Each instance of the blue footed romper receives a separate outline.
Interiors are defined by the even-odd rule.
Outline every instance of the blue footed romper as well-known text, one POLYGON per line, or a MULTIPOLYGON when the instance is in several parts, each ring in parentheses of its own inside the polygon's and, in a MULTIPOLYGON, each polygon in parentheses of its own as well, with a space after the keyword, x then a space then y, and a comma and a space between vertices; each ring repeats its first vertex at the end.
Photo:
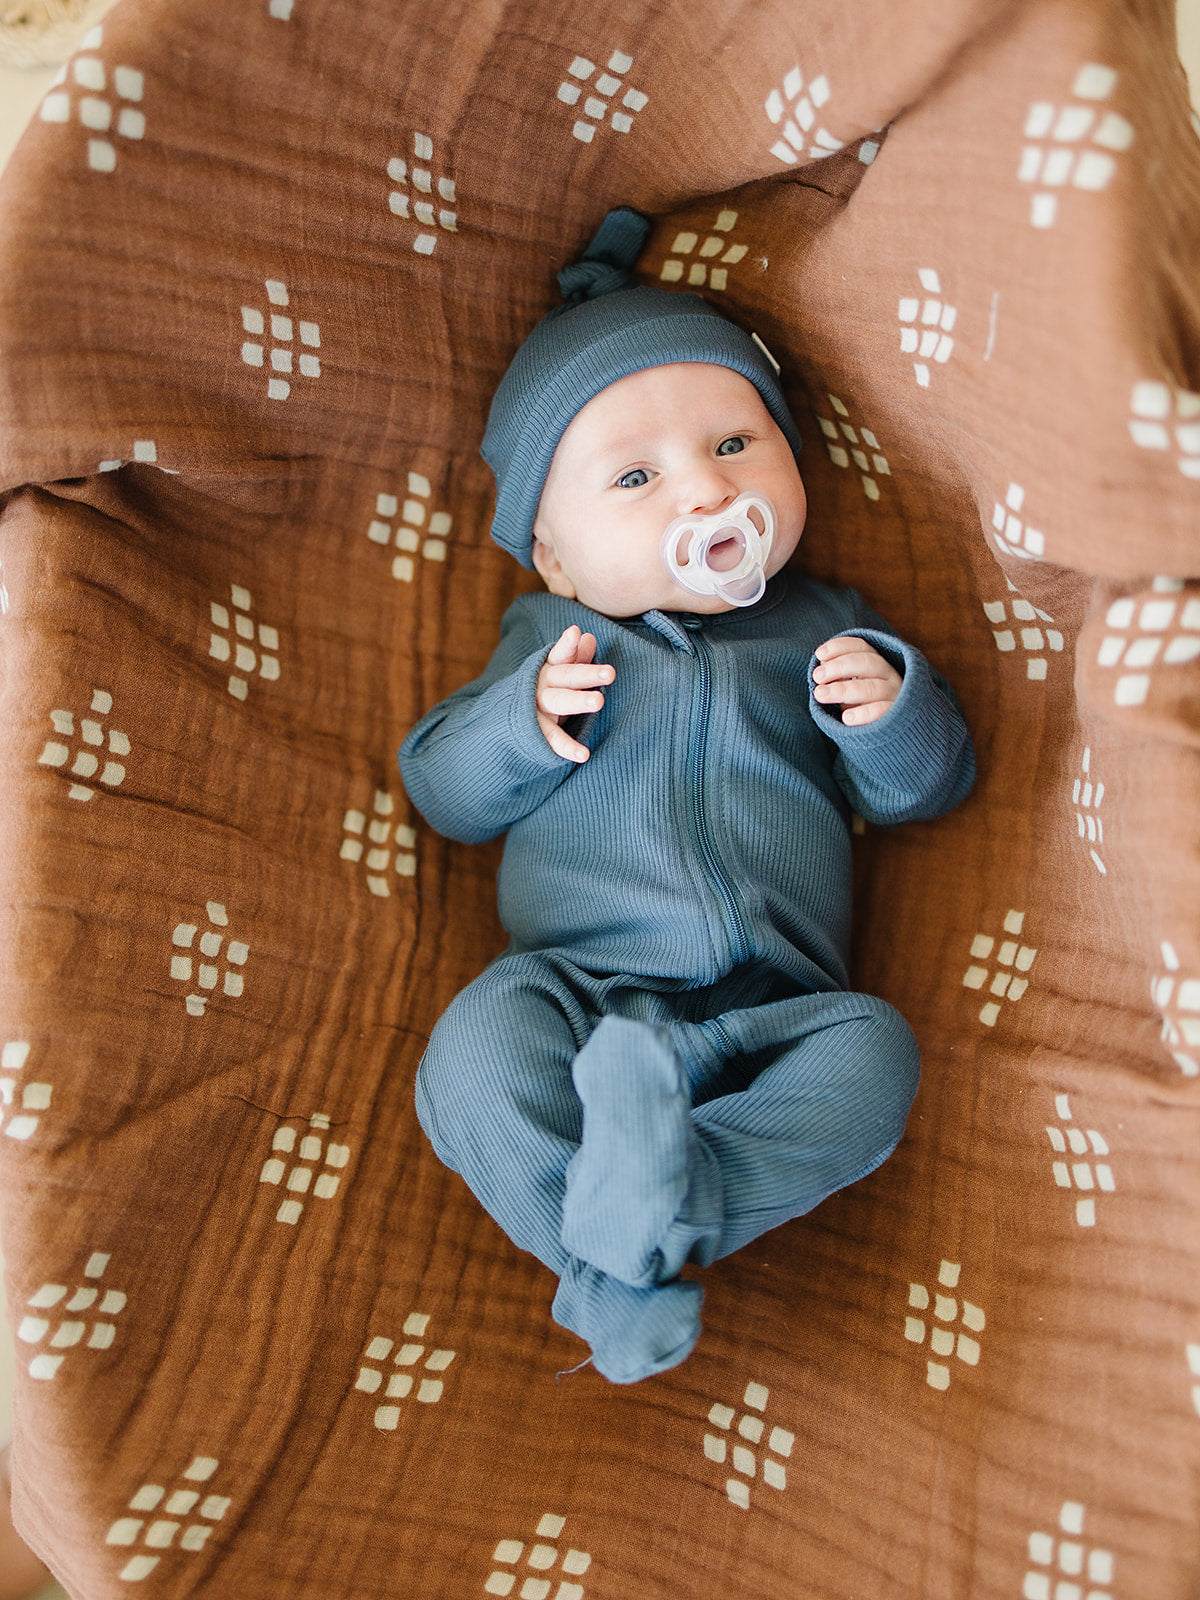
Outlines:
POLYGON ((949 684, 857 596, 782 572, 755 606, 708 617, 657 612, 618 621, 546 592, 521 596, 505 614, 501 641, 484 674, 426 714, 401 745, 400 766, 409 797, 438 832, 469 844, 508 832, 499 879, 499 909, 512 943, 438 1020, 417 1077, 417 1114, 440 1159, 459 1173, 508 1235, 560 1277, 553 1315, 590 1344, 600 1372, 628 1383, 681 1361, 699 1336, 700 1286, 678 1278, 685 1261, 708 1265, 876 1168, 898 1144, 919 1079, 917 1044, 902 1017, 882 1000, 847 990, 852 810, 878 825, 938 817, 962 801, 975 779, 971 740, 949 684), (597 636, 597 658, 616 668, 602 711, 568 725, 592 755, 580 766, 554 754, 536 723, 535 680, 551 646, 571 623, 597 636), (903 674, 902 691, 883 719, 849 726, 811 697, 815 647, 843 632, 865 638, 903 674))

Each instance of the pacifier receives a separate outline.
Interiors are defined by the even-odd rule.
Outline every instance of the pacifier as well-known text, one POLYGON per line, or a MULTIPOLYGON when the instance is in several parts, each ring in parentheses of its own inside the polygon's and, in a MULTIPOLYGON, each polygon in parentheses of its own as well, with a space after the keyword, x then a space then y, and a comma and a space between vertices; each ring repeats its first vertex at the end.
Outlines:
POLYGON ((738 496, 728 507, 717 513, 684 515, 673 520, 665 531, 660 546, 663 562, 672 578, 684 588, 698 595, 715 595, 736 606, 749 606, 759 601, 766 587, 765 567, 772 545, 776 524, 775 508, 767 498, 749 491, 738 496), (687 541, 682 561, 680 547, 687 541))

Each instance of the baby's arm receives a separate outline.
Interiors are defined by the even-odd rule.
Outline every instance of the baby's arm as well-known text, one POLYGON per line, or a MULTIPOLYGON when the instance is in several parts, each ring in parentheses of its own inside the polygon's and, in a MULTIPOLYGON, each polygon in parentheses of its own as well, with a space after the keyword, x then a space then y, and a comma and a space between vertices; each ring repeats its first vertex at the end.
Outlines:
MULTIPOLYGON (((398 756, 405 787, 418 810, 439 833, 470 844, 497 837, 547 799, 574 767, 551 749, 537 701, 539 680, 548 661, 546 641, 526 596, 510 607, 503 624, 501 641, 482 675, 428 711, 404 739, 398 756)), ((544 713, 563 739, 567 738, 552 720, 557 713, 544 713)))
POLYGON ((580 764, 589 758, 590 751, 561 728, 562 719, 598 711, 604 706, 604 696, 598 689, 613 682, 616 670, 610 665, 595 662, 596 638, 590 633, 582 633, 577 625, 571 625, 562 634, 550 651, 537 677, 536 690, 537 722, 550 747, 558 756, 580 764))
POLYGON ((817 727, 838 747, 833 775, 850 804, 868 821, 888 825, 940 816, 961 802, 974 784, 975 762, 969 733, 953 690, 916 648, 899 638, 855 596, 857 606, 873 625, 827 641, 815 652, 810 668, 810 709, 817 727))

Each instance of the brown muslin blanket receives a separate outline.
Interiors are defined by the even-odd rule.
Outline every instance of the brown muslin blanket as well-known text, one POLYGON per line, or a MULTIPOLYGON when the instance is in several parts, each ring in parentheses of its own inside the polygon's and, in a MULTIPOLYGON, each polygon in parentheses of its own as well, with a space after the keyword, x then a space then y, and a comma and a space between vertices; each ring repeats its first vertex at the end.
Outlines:
POLYGON ((0 196, 0 640, 3 668, 0 1212, 18 1364, 14 1465, 16 1522, 77 1599, 363 1600, 751 1600, 1192 1600, 1200 1558, 1200 942, 1197 798, 1200 734, 1200 162, 1166 0, 638 0, 570 7, 544 0, 124 0, 73 56, 6 171, 0 196), (450 845, 416 819, 395 771, 395 746, 420 712, 481 669, 507 603, 531 579, 488 540, 491 479, 477 453, 489 396, 522 336, 557 298, 553 276, 618 203, 656 219, 639 277, 709 294, 775 353, 803 436, 810 520, 795 562, 816 578, 855 586, 950 677, 966 706, 980 762, 977 791, 945 820, 857 837, 854 982, 899 1007, 921 1041, 924 1078, 903 1145, 875 1175, 705 1272, 705 1336, 683 1367, 628 1389, 571 1367, 587 1352, 549 1317, 554 1278, 507 1240, 425 1143, 412 1111, 412 1079, 434 1019, 505 942, 493 905, 497 849, 450 845))

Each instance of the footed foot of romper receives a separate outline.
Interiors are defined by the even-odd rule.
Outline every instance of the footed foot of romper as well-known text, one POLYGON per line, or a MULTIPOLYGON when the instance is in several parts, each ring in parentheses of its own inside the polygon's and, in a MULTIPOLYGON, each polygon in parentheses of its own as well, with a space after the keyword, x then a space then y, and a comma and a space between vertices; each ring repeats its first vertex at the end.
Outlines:
POLYGON ((573 1064, 573 1079, 584 1109, 582 1144, 567 1168, 562 1230, 563 1245, 572 1254, 627 1284, 642 1288, 674 1278, 699 1241, 692 1259, 712 1260, 720 1234, 720 1179, 692 1127, 689 1086, 667 1030, 611 1015, 602 1021, 573 1064))
POLYGON ((680 1364, 690 1354, 700 1336, 703 1293, 698 1284, 679 1281, 647 1289, 636 1289, 574 1259, 563 1275, 551 1309, 556 1322, 581 1336, 591 1347, 596 1368, 612 1383, 631 1384, 680 1364))

